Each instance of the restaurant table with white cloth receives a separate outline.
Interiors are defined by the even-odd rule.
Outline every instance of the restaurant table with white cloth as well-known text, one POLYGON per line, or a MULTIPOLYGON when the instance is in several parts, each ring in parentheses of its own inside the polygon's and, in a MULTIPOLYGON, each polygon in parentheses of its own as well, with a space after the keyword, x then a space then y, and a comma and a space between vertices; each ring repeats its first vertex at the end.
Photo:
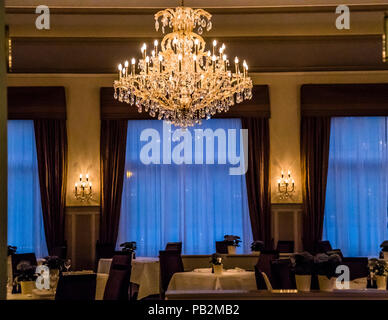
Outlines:
POLYGON ((197 269, 191 272, 185 272, 175 273, 171 279, 169 285, 168 290, 257 290, 256 286, 255 273, 251 271, 246 271, 238 268, 225 270, 220 274, 212 273, 211 268, 207 268, 203 269, 197 269))
MULTIPOLYGON (((154 257, 139 257, 132 260, 132 266, 130 282, 134 283, 139 285, 138 299, 141 299, 150 295, 155 295, 160 293, 159 284, 159 277, 160 273, 159 268, 159 259, 154 257)), ((98 266, 98 278, 100 278, 102 282, 102 274, 108 274, 109 272, 112 259, 100 259, 98 266)))
MULTIPOLYGON (((160 279, 160 274, 159 259, 156 257, 138 257, 132 260, 131 282, 139 285, 138 299, 144 298, 150 295, 156 295, 160 293, 159 283, 160 279)), ((223 255, 223 263, 225 269, 231 269, 237 267, 247 270, 254 270, 254 265, 258 262, 259 255, 255 253, 256 254, 245 254, 223 255)), ((209 267, 211 255, 182 255, 182 259, 185 271, 191 271, 195 269, 209 267)), ((98 267, 98 277, 102 278, 101 274, 108 274, 111 266, 112 259, 106 259, 104 258, 99 260, 98 267)))

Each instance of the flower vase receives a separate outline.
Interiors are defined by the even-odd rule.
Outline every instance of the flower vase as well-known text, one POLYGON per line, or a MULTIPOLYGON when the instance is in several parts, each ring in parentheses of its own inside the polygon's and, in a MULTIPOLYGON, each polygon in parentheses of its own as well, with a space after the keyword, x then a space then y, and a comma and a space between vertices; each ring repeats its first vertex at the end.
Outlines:
POLYGON ((377 275, 376 278, 377 289, 380 290, 386 290, 387 285, 386 284, 386 276, 377 275))
POLYGON ((213 273, 216 275, 221 275, 223 271, 223 264, 218 264, 220 265, 216 264, 218 265, 213 264, 212 269, 213 267, 213 273))
POLYGON ((335 278, 336 277, 333 277, 329 279, 327 276, 323 275, 318 275, 318 278, 320 291, 330 292, 333 291, 334 284, 335 278))
POLYGON ((59 269, 50 269, 50 289, 55 291, 58 283, 59 277, 59 269))
POLYGON ((298 291, 305 292, 309 292, 311 288, 311 275, 295 275, 296 285, 298 291))
POLYGON ((235 253, 236 255, 236 246, 231 245, 231 246, 226 247, 228 248, 228 254, 234 255, 235 253))
POLYGON ((35 287, 35 281, 21 281, 20 283, 21 287, 21 291, 22 295, 25 295, 32 294, 32 292, 35 287))

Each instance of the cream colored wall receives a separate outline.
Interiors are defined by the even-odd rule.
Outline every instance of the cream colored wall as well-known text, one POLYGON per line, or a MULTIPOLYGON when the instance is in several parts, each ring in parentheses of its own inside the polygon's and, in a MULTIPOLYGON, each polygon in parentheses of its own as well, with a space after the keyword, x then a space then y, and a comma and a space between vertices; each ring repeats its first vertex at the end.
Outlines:
MULTIPOLYGON (((67 206, 90 205, 100 205, 100 159, 99 155, 100 129, 99 88, 103 86, 111 86, 115 75, 75 75, 71 74, 61 75, 50 75, 10 74, 8 78, 8 86, 62 86, 66 87, 67 109, 68 146, 69 150, 68 167, 67 206), (74 199, 73 190, 80 173, 85 174, 89 172, 95 193, 95 199, 89 203, 82 203, 74 199)), ((251 75, 255 84, 269 84, 271 109, 270 130, 270 152, 272 203, 281 203, 276 190, 276 182, 282 169, 285 171, 290 170, 295 178, 296 190, 294 198, 287 202, 301 203, 300 156, 299 130, 300 116, 300 85, 310 83, 379 83, 388 82, 388 71, 356 72, 264 73, 251 75)))

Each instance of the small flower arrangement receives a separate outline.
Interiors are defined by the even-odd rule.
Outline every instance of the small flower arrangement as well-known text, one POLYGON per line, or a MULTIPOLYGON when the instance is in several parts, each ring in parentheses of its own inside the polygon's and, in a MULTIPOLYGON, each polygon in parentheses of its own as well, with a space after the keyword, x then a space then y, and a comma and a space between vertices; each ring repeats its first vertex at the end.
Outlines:
POLYGON ((325 276, 329 279, 330 279, 336 275, 336 268, 340 265, 341 261, 340 255, 336 254, 328 255, 324 253, 320 253, 315 256, 314 261, 314 266, 317 274, 325 276))
POLYGON ((369 260, 369 268, 372 273, 376 276, 383 276, 387 275, 388 271, 388 265, 386 261, 381 259, 375 259, 375 258, 369 260))
POLYGON ((231 235, 225 235, 224 237, 224 241, 226 242, 228 246, 233 246, 237 247, 241 246, 239 244, 241 241, 239 236, 231 235))
POLYGON ((17 272, 18 274, 16 278, 17 282, 35 281, 36 280, 38 275, 36 273, 36 267, 31 265, 28 261, 21 261, 17 266, 17 272))
POLYGON ((10 246, 9 244, 8 249, 7 257, 8 256, 10 256, 16 253, 17 249, 17 247, 15 246, 10 246))
POLYGON ((221 265, 222 263, 222 256, 220 254, 216 253, 212 254, 210 262, 213 264, 211 265, 221 265))
POLYGON ((254 252, 258 252, 263 250, 264 248, 264 242, 262 241, 257 240, 257 241, 252 242, 251 247, 251 251, 254 252))
POLYGON ((45 265, 51 270, 58 270, 62 271, 64 268, 65 261, 57 256, 47 256, 49 257, 45 257, 44 260, 43 265, 45 265))
POLYGON ((136 250, 137 246, 136 247, 136 242, 134 241, 130 241, 132 242, 127 242, 120 244, 120 247, 122 247, 122 251, 125 252, 132 252, 136 250))
POLYGON ((314 257, 308 252, 300 252, 302 253, 297 253, 291 256, 291 261, 294 271, 296 275, 311 275, 313 271, 314 265, 314 257))

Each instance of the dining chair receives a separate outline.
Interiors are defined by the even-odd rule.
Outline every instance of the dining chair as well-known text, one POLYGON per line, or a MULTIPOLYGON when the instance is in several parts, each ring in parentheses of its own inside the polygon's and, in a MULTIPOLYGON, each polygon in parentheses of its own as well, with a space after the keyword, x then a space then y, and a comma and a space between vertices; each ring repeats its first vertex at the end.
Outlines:
POLYGON ((167 290, 171 279, 174 274, 178 272, 184 272, 184 268, 181 255, 179 251, 175 250, 165 250, 163 251, 159 251, 160 273, 160 290, 161 298, 164 299, 165 297, 165 293, 167 290))
POLYGON ((114 255, 112 261, 108 278, 105 289, 104 294, 103 300, 128 300, 128 297, 132 295, 129 292, 131 272, 132 255, 114 255))
POLYGON ((267 276, 268 277, 270 282, 272 282, 271 269, 271 261, 279 258, 279 252, 274 250, 263 250, 260 255, 258 259, 258 261, 255 267, 256 268, 262 272, 264 272, 267 276))
POLYGON ((271 282, 274 289, 296 289, 296 285, 295 276, 294 272, 292 271, 292 267, 290 259, 279 259, 271 261, 271 272, 272 280, 271 282))
POLYGON ((22 253, 20 254, 14 254, 11 256, 12 270, 13 279, 14 279, 19 275, 19 271, 17 269, 17 265, 18 267, 19 263, 24 262, 24 261, 28 263, 32 266, 37 266, 37 261, 35 253, 22 253))
POLYGON ((268 288, 265 279, 263 275, 264 273, 255 265, 254 269, 255 271, 255 275, 256 285, 258 290, 267 290, 268 288))
POLYGON ((100 243, 97 239, 96 246, 96 256, 95 267, 95 271, 97 271, 99 260, 104 258, 109 259, 113 257, 115 252, 115 244, 107 243, 100 243))
POLYGON ((293 253, 294 251, 294 241, 287 241, 279 240, 277 243, 277 248, 275 249, 281 253, 293 253))
POLYGON ((329 251, 333 250, 331 245, 330 241, 326 240, 325 241, 319 240, 321 241, 317 241, 316 246, 316 252, 319 253, 325 253, 329 251))
POLYGON ((92 273, 86 274, 61 275, 59 279, 55 296, 55 300, 61 300, 84 301, 91 301, 95 299, 96 289, 96 273, 92 273))
POLYGON ((60 258, 61 259, 65 260, 67 257, 67 243, 66 241, 62 244, 64 245, 54 247, 51 251, 51 256, 56 256, 60 258))
POLYGON ((228 254, 228 247, 227 242, 223 241, 216 241, 216 253, 223 254, 228 254))
POLYGON ((182 248, 182 242, 168 242, 166 245, 165 251, 166 250, 170 250, 179 251, 180 255, 181 254, 182 248))
POLYGON ((369 276, 368 259, 367 257, 344 257, 342 260, 341 265, 345 265, 349 268, 350 276, 350 281, 360 278, 364 278, 369 276))

